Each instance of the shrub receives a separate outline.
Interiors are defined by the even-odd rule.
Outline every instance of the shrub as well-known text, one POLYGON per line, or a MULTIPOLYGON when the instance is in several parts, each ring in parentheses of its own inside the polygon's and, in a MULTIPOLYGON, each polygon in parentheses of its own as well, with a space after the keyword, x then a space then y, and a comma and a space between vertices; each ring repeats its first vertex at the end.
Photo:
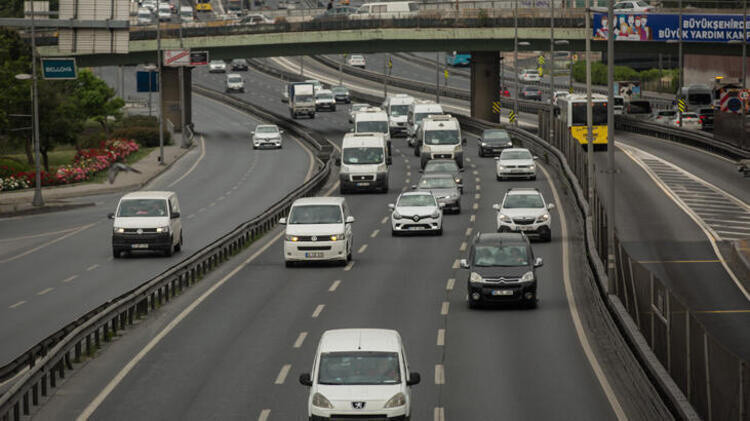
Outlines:
POLYGON ((158 120, 155 116, 141 115, 133 115, 122 118, 119 123, 119 127, 152 127, 156 128, 158 124, 158 120))
MULTIPOLYGON (((156 127, 133 126, 131 127, 120 127, 112 132, 111 136, 115 138, 132 139, 144 147, 159 147, 159 133, 156 127)), ((167 145, 171 143, 171 138, 168 131, 164 130, 164 144, 167 145)))

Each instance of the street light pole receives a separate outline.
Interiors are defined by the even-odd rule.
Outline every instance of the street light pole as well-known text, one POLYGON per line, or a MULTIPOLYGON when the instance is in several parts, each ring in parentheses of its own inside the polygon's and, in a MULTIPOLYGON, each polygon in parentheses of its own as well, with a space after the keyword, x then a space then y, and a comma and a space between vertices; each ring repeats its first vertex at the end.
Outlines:
POLYGON ((554 108, 552 105, 555 90, 554 85, 555 55, 554 54, 555 50, 554 47, 555 43, 554 34, 554 4, 555 0, 550 0, 550 69, 549 76, 550 80, 549 89, 549 101, 550 105, 549 124, 550 131, 549 135, 550 143, 554 134, 554 108))
POLYGON ((160 24, 160 20, 157 20, 157 60, 158 76, 159 80, 157 84, 159 90, 158 93, 159 109, 158 120, 159 142, 160 150, 159 161, 159 165, 165 165, 164 158, 163 117, 163 97, 162 93, 163 89, 161 47, 160 24))
POLYGON ((436 82, 435 89, 436 99, 436 103, 440 103, 440 96, 439 92, 440 92, 439 86, 440 82, 440 69, 439 52, 436 52, 436 57, 435 61, 436 67, 436 82))
POLYGON ((39 112, 38 101, 38 82, 36 64, 36 48, 35 25, 35 20, 34 1, 30 0, 31 16, 31 46, 32 52, 31 56, 32 60, 32 95, 33 117, 32 126, 34 142, 36 167, 35 180, 35 188, 32 205, 39 207, 44 205, 41 188, 40 146, 39 112))
MULTIPOLYGON (((677 97, 680 98, 681 89, 684 84, 683 55, 683 29, 682 0, 679 0, 678 9, 679 7, 679 23, 678 34, 679 38, 678 45, 678 93, 677 97)), ((682 113, 678 103, 678 121, 679 127, 682 127, 682 113)))
POLYGON ((607 137, 608 141, 607 150, 609 181, 608 200, 609 208, 607 228, 608 260, 607 266, 608 280, 608 290, 611 294, 616 292, 614 240, 615 210, 615 132, 614 101, 614 56, 615 52, 614 41, 614 0, 609 0, 608 9, 608 27, 607 54, 608 76, 607 137))
MULTIPOLYGON (((743 29, 742 52, 742 87, 744 93, 746 90, 747 68, 747 23, 747 0, 743 0, 743 29)), ((742 108, 742 122, 743 134, 745 130, 745 116, 747 111, 746 108, 747 99, 743 101, 742 108)))
POLYGON ((585 7, 585 37, 586 77, 586 89, 587 105, 586 109, 587 123, 587 132, 586 136, 587 140, 586 144, 587 148, 587 175, 589 211, 589 216, 592 216, 592 209, 594 190, 594 151, 592 127, 593 123, 591 72, 591 41, 590 18, 591 20, 590 0, 586 0, 585 7))
POLYGON ((384 55, 383 70, 383 76, 384 74, 383 82, 383 86, 384 98, 388 97, 387 96, 387 81, 388 83, 387 65, 388 55, 386 54, 384 55))
POLYGON ((513 67, 515 75, 514 95, 513 102, 513 112, 516 117, 515 124, 518 125, 518 97, 519 91, 518 89, 519 85, 518 72, 519 74, 518 55, 518 0, 515 0, 514 7, 514 63, 513 67))
MULTIPOLYGON (((180 65, 178 69, 179 97, 180 104, 181 136, 181 148, 188 148, 186 130, 186 93, 184 87, 184 66, 180 65)), ((180 50, 184 48, 182 25, 182 19, 178 9, 179 29, 180 50)))

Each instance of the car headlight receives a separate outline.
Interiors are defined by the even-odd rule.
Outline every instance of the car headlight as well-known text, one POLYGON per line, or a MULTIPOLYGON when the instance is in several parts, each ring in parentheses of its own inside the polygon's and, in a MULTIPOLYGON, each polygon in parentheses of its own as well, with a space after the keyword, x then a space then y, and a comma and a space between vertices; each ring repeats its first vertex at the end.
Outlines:
POLYGON ((541 222, 545 222, 545 221, 549 220, 550 217, 549 214, 543 214, 538 217, 536 221, 537 223, 541 222))
POLYGON ((394 211, 392 215, 393 218, 396 219, 400 219, 403 217, 396 211, 394 211))
POLYGON ((316 392, 313 396, 312 403, 313 406, 322 408, 333 409, 333 406, 328 399, 321 394, 316 392))
POLYGON ((527 271, 521 278, 521 282, 530 282, 535 280, 535 277, 533 272, 531 271, 527 271))
POLYGON ((342 234, 338 234, 334 235, 331 235, 330 237, 330 241, 341 241, 344 239, 344 235, 342 234))
POLYGON ((440 217, 440 213, 439 210, 435 210, 431 215, 431 218, 438 218, 440 217))
POLYGON ((156 228, 156 232, 158 233, 162 233, 169 232, 170 227, 168 226, 162 226, 164 227, 160 227, 156 228))
POLYGON ((125 231, 125 229, 120 227, 115 227, 114 230, 115 233, 124 233, 125 231))
POLYGON ((503 214, 499 214, 498 217, 499 220, 503 222, 509 223, 513 221, 512 220, 509 216, 503 214))
POLYGON ((299 241, 299 237, 298 236, 290 235, 285 235, 285 240, 288 241, 295 242, 299 241))
POLYGON ((458 184, 461 184, 461 179, 459 178, 455 178, 455 182, 458 184))
POLYGON ((473 272, 470 275, 470 282, 475 283, 483 283, 483 278, 479 273, 473 272))
POLYGON ((384 162, 377 166, 376 172, 381 173, 387 172, 387 164, 384 162))
POLYGON ((536 165, 534 164, 532 164, 528 167, 532 170, 535 170, 536 169, 536 165))
POLYGON ((456 152, 461 151, 462 147, 462 146, 460 142, 458 144, 454 146, 454 152, 456 152))
POLYGON ((384 408, 395 408, 403 406, 406 404, 406 399, 405 395, 401 392, 399 392, 386 402, 384 408))
POLYGON ((430 152, 430 146, 423 143, 422 146, 422 151, 425 152, 430 152))
POLYGON ((512 141, 508 141, 506 144, 507 147, 511 147, 513 146, 512 141))
POLYGON ((504 170, 505 168, 505 166, 498 164, 497 166, 497 170, 504 170))
POLYGON ((484 147, 488 146, 487 145, 487 143, 485 142, 481 142, 481 146, 484 147))

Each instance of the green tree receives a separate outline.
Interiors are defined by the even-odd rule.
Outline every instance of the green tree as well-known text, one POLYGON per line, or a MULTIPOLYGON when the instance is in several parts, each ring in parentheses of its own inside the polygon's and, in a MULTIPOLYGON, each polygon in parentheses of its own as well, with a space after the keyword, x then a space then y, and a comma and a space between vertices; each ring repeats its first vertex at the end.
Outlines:
POLYGON ((33 156, 31 152, 31 131, 23 129, 32 125, 29 117, 23 117, 19 115, 29 115, 31 111, 30 82, 16 79, 16 74, 31 73, 30 49, 23 41, 15 30, 0 28, 0 139, 7 148, 3 148, 0 153, 5 153, 11 146, 24 145, 29 164, 33 164, 33 156))
POLYGON ((112 116, 118 118, 121 116, 121 110, 124 105, 124 101, 120 98, 115 96, 115 91, 111 88, 101 79, 97 77, 89 70, 84 70, 79 72, 76 82, 75 94, 74 98, 79 111, 83 117, 93 119, 101 125, 107 135, 110 135, 110 126, 108 123, 108 117, 112 116))
POLYGON ((77 88, 76 81, 52 81, 40 80, 38 84, 39 90, 39 111, 40 151, 45 170, 49 171, 48 152, 54 149, 59 144, 75 144, 78 135, 82 130, 86 117, 82 114, 75 101, 71 101, 75 96, 77 88))

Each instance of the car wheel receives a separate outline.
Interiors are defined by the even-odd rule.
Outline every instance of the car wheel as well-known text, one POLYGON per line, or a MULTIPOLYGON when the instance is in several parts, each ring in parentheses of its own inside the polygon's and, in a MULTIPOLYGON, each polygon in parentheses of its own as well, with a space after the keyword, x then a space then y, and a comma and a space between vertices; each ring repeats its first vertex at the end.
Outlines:
POLYGON ((285 267, 290 268, 295 266, 295 262, 293 261, 286 260, 285 263, 285 267))
POLYGON ((418 147, 415 143, 414 148, 414 156, 415 156, 419 157, 420 156, 420 152, 418 147))
POLYGON ((525 303, 525 307, 528 309, 536 309, 538 305, 538 301, 535 297, 534 299, 529 300, 525 303))
POLYGON ((183 235, 181 232, 180 237, 180 239, 178 244, 176 245, 175 249, 176 251, 180 251, 182 250, 183 242, 183 235))
POLYGON ((175 245, 171 244, 171 238, 170 240, 170 244, 166 250, 164 252, 165 257, 171 257, 174 253, 174 246, 175 245))
POLYGON ((479 157, 483 157, 484 155, 482 151, 481 146, 478 151, 478 155, 479 157))
POLYGON ((113 249, 113 258, 120 258, 121 254, 121 250, 114 248, 113 249))
POLYGON ((346 259, 344 262, 345 265, 349 263, 348 262, 352 260, 352 251, 353 245, 350 245, 350 246, 347 253, 346 259))
POLYGON ((441 226, 437 231, 436 229, 435 235, 440 236, 442 236, 443 232, 443 227, 441 226))
POLYGON ((332 109, 332 111, 336 112, 334 111, 336 111, 336 107, 334 106, 332 109))
POLYGON ((401 233, 393 229, 391 230, 391 234, 393 237, 400 236, 401 233))

